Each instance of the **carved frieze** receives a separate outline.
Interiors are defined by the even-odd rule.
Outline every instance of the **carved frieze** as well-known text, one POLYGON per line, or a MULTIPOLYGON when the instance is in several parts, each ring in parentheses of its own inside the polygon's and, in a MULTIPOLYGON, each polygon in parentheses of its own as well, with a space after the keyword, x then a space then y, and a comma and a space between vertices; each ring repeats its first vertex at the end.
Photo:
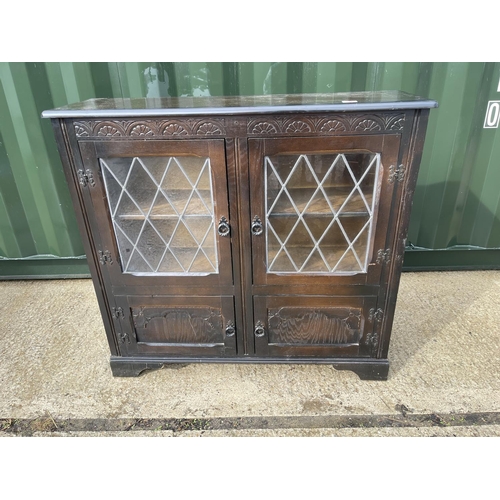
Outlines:
POLYGON ((288 119, 281 116, 272 116, 253 119, 249 120, 247 130, 250 135, 258 135, 262 136, 273 135, 307 135, 311 134, 332 135, 356 132, 379 133, 387 133, 400 131, 404 128, 405 115, 400 113, 389 114, 381 116, 372 114, 340 114, 305 116, 300 118, 288 119))
MULTIPOLYGON (((287 118, 283 116, 267 116, 248 120, 247 127, 248 134, 254 136, 285 135, 329 135, 346 134, 354 132, 375 133, 388 133, 400 131, 404 128, 405 115, 400 113, 384 115, 366 114, 340 114, 302 116, 298 118, 287 118)), ((191 137, 210 136, 226 136, 226 124, 224 118, 179 118, 170 119, 86 120, 74 121, 74 128, 77 138, 96 138, 100 139, 113 138, 127 138, 131 139, 191 137)))
POLYGON ((133 119, 127 120, 83 120, 74 122, 74 127, 75 133, 78 138, 97 138, 101 139, 110 138, 114 139, 119 138, 137 139, 154 138, 166 138, 202 136, 222 136, 226 134, 225 120, 217 118, 203 119, 180 119, 140 120, 133 119))

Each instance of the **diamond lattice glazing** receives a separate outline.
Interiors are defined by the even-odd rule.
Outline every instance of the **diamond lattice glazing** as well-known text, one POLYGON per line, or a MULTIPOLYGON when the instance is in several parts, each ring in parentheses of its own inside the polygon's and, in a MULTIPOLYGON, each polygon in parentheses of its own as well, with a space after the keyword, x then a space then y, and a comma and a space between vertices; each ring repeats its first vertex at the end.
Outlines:
POLYGON ((281 155, 265 156, 267 269, 269 273, 348 274, 366 272, 369 244, 371 236, 376 187, 381 155, 365 152, 357 153, 281 155))
POLYGON ((194 275, 218 273, 218 261, 215 232, 213 194, 209 159, 194 156, 170 157, 100 158, 108 202, 124 273, 143 275, 172 275, 187 274, 194 275))

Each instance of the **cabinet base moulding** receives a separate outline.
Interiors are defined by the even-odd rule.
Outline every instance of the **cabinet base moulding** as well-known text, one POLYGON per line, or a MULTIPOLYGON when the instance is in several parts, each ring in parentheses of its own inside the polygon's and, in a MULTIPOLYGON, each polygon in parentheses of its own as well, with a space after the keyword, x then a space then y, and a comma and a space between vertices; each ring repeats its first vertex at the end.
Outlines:
POLYGON ((385 359, 364 359, 320 358, 283 358, 279 357, 267 358, 210 358, 206 357, 202 358, 145 358, 119 357, 111 356, 110 363, 113 376, 118 377, 136 377, 145 371, 165 369, 181 369, 189 364, 198 363, 241 364, 322 364, 329 365, 338 370, 349 370, 357 374, 361 380, 388 380, 389 361, 385 359))

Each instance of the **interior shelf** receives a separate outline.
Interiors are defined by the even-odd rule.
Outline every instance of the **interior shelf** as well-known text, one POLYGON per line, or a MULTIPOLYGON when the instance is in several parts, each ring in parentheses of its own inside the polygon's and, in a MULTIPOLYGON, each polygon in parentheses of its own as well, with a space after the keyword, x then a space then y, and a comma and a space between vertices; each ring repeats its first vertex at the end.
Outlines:
MULTIPOLYGON (((316 188, 294 188, 287 190, 292 199, 295 206, 300 213, 319 215, 332 215, 332 207, 335 212, 338 212, 352 191, 352 187, 331 187, 323 189, 328 198, 329 204, 320 190, 315 194, 316 188)), ((371 210, 372 200, 372 193, 363 193, 366 201, 366 205, 358 189, 350 197, 342 209, 341 214, 368 214, 367 204, 371 210)), ((287 194, 283 191, 278 200, 272 209, 270 215, 277 215, 296 214, 296 211, 287 194)), ((268 211, 271 207, 279 193, 280 192, 269 192, 268 199, 268 211)))
POLYGON ((169 189, 163 191, 167 194, 168 199, 160 192, 156 195, 156 191, 146 190, 133 193, 129 196, 124 193, 115 214, 115 218, 142 216, 149 213, 149 218, 162 217, 177 217, 181 214, 185 216, 211 216, 213 207, 210 190, 198 190, 194 192, 188 189, 169 189), (133 197, 135 204, 129 197, 133 197), (153 208, 150 207, 154 200, 153 208))
MULTIPOLYGON (((157 214, 151 213, 148 218, 150 220, 175 220, 179 219, 180 215, 174 214, 157 214)), ((144 220, 146 217, 140 214, 125 214, 121 215, 115 216, 115 220, 144 220)), ((185 214, 181 217, 185 220, 205 218, 209 220, 213 220, 211 215, 197 214, 185 214)))
MULTIPOLYGON (((363 270, 360 265, 351 249, 346 252, 348 246, 332 245, 321 245, 321 250, 326 261, 326 265, 320 254, 317 250, 309 258, 312 248, 306 248, 299 246, 286 246, 289 257, 283 249, 274 263, 272 262, 280 249, 269 249, 268 256, 268 265, 273 264, 270 270, 272 272, 295 273, 305 274, 312 273, 319 273, 323 274, 328 273, 336 266, 340 259, 342 259, 336 268, 335 273, 349 273, 362 272, 363 270), (290 260, 290 257, 294 261, 295 267, 290 260), (306 264, 302 267, 306 260, 308 259, 306 264), (295 266, 300 270, 298 272, 295 266)), ((364 263, 366 249, 355 245, 356 252, 361 263, 364 263)))

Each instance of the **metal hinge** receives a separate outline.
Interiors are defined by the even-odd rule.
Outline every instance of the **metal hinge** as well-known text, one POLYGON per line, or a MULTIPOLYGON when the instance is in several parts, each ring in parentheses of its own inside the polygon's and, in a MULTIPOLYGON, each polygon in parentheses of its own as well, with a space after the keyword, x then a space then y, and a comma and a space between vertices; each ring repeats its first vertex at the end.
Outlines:
POLYGON ((111 253, 107 250, 103 251, 98 251, 99 259, 99 261, 101 265, 110 264, 110 266, 113 262, 113 258, 112 260, 111 253))
POLYGON ((128 334, 129 333, 118 333, 117 335, 119 343, 130 343, 130 338, 128 334))
POLYGON ((374 349, 377 347, 379 339, 377 338, 379 337, 377 332, 371 332, 373 333, 368 334, 366 338, 365 343, 370 346, 374 349))
POLYGON ((389 249, 381 249, 377 251, 377 256, 376 263, 379 264, 386 263, 386 264, 390 262, 391 258, 391 250, 389 249))
POLYGON ((388 180, 390 183, 394 183, 395 181, 399 182, 403 180, 405 176, 406 168, 403 164, 401 164, 398 166, 391 165, 389 168, 389 176, 388 180))
MULTIPOLYGON (((376 309, 372 307, 369 311, 369 315, 368 317, 369 321, 373 321, 373 328, 375 331, 376 324, 383 320, 384 313, 381 308, 376 309)), ((376 349, 379 342, 379 336, 378 332, 374 331, 366 335, 365 344, 371 347, 372 354, 376 349)))
POLYGON ((90 185, 90 187, 94 187, 95 186, 95 182, 92 171, 89 169, 84 170, 80 169, 77 171, 78 175, 79 182, 82 187, 87 187, 85 186, 90 185))
POLYGON ((112 317, 115 319, 121 318, 119 317, 124 317, 123 309, 120 307, 114 308, 116 307, 111 307, 112 317))
POLYGON ((368 317, 369 321, 375 320, 373 321, 377 322, 380 322, 382 319, 384 314, 383 310, 379 308, 380 309, 371 308, 369 311, 369 315, 368 317))

